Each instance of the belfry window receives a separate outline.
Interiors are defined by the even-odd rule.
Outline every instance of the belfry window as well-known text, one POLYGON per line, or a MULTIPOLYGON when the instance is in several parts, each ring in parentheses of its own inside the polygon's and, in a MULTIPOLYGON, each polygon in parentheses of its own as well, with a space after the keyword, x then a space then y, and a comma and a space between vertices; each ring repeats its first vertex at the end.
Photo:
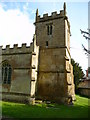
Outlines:
POLYGON ((52 33, 52 25, 50 25, 50 36, 52 33))
POLYGON ((47 26, 47 33, 48 35, 52 35, 52 24, 48 25, 47 26))
POLYGON ((49 36, 49 26, 47 26, 47 33, 49 36))
POLYGON ((2 66, 2 78, 3 84, 10 84, 11 82, 11 78, 12 70, 11 65, 7 64, 9 63, 4 63, 2 66))

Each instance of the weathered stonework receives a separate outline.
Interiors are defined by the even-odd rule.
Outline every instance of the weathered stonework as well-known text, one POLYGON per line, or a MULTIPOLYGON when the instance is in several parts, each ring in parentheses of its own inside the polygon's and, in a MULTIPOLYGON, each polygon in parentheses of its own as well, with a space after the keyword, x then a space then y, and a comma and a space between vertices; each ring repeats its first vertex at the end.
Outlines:
POLYGON ((7 100, 22 102, 30 102, 30 98, 33 97, 35 97, 35 86, 37 78, 37 74, 36 70, 37 72, 38 60, 38 48, 40 47, 36 46, 36 38, 34 37, 36 37, 34 34, 33 43, 30 44, 30 46, 26 46, 26 44, 22 44, 22 47, 18 47, 17 43, 16 45, 15 43, 14 48, 10 48, 9 44, 8 46, 7 44, 6 49, 2 49, 2 61, 0 65, 1 67, 2 65, 2 64, 6 62, 10 64, 12 67, 11 84, 3 84, 2 82, 2 91, 1 90, 0 92, 2 92, 2 98, 2 99, 7 100))
POLYGON ((28 46, 27 48, 26 44, 22 44, 22 45, 21 49, 17 44, 13 46, 15 47, 14 48, 10 48, 7 44, 6 49, 2 49, 2 61, 0 65, 1 65, 1 67, 4 62, 8 62, 12 67, 12 69, 11 84, 2 84, 2 99, 12 100, 17 101, 23 101, 23 102, 27 101, 31 103, 34 98, 38 99, 49 100, 60 103, 68 103, 70 99, 74 99, 75 95, 74 91, 73 70, 73 68, 71 64, 70 47, 70 25, 68 19, 66 15, 66 7, 64 3, 64 10, 60 11, 60 14, 57 14, 57 12, 53 12, 49 17, 48 14, 44 14, 42 18, 39 16, 38 9, 36 13, 35 29, 35 34, 33 39, 33 43, 31 43, 30 47, 28 46))

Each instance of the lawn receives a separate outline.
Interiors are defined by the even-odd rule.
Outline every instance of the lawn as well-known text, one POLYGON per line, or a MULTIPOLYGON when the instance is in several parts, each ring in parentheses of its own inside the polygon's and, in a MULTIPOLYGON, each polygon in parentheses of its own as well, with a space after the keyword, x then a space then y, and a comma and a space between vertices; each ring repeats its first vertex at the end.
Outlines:
POLYGON ((88 111, 90 106, 89 101, 90 99, 83 97, 79 97, 81 96, 76 95, 76 101, 75 101, 73 106, 61 105, 56 104, 52 103, 54 104, 48 104, 50 105, 43 103, 41 105, 41 103, 34 105, 29 105, 17 103, 9 102, 0 102, 0 106, 2 106, 2 115, 5 116, 11 117, 16 119, 17 118, 19 120, 21 118, 88 118, 88 111))

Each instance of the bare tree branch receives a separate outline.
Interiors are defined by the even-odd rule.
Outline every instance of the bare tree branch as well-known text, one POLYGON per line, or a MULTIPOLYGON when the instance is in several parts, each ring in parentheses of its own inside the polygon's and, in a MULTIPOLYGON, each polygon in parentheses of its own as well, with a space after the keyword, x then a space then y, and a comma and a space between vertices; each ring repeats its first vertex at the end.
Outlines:
POLYGON ((83 43, 82 46, 84 50, 85 51, 89 54, 90 54, 90 50, 88 50, 84 47, 83 43))
POLYGON ((82 36, 84 37, 89 40, 90 40, 90 38, 84 35, 82 36))
POLYGON ((90 33, 82 30, 80 29, 82 35, 84 33, 89 35, 90 37, 90 33))

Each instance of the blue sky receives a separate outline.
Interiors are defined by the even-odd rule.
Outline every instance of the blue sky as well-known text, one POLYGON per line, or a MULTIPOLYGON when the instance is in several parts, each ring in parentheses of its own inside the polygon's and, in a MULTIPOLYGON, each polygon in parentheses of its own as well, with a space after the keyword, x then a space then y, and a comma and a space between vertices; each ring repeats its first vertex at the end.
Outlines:
MULTIPOLYGON (((33 24, 35 21, 35 13, 37 8, 39 9, 39 13, 42 17, 44 13, 52 14, 50 13, 56 11, 57 11, 58 14, 63 8, 63 1, 61 2, 28 2, 30 0, 27 0, 27 2, 4 2, 0 2, 0 45, 4 45, 2 46, 5 47, 5 45, 10 44, 11 47, 13 47, 13 44, 17 44, 18 42, 18 46, 21 46, 22 43, 27 43, 27 45, 30 45, 30 43, 32 40, 35 29, 33 24)), ((86 48, 88 43, 85 38, 84 39, 81 33, 80 34, 80 29, 85 30, 87 31, 88 25, 88 3, 87 1, 82 2, 76 1, 78 2, 66 2, 67 14, 68 17, 70 22, 71 30, 71 35, 72 33, 71 40, 71 57, 75 59, 75 61, 79 63, 82 67, 84 71, 84 73, 88 66, 88 61, 87 63, 88 58, 87 57, 82 49, 82 44, 84 44, 86 48)))

